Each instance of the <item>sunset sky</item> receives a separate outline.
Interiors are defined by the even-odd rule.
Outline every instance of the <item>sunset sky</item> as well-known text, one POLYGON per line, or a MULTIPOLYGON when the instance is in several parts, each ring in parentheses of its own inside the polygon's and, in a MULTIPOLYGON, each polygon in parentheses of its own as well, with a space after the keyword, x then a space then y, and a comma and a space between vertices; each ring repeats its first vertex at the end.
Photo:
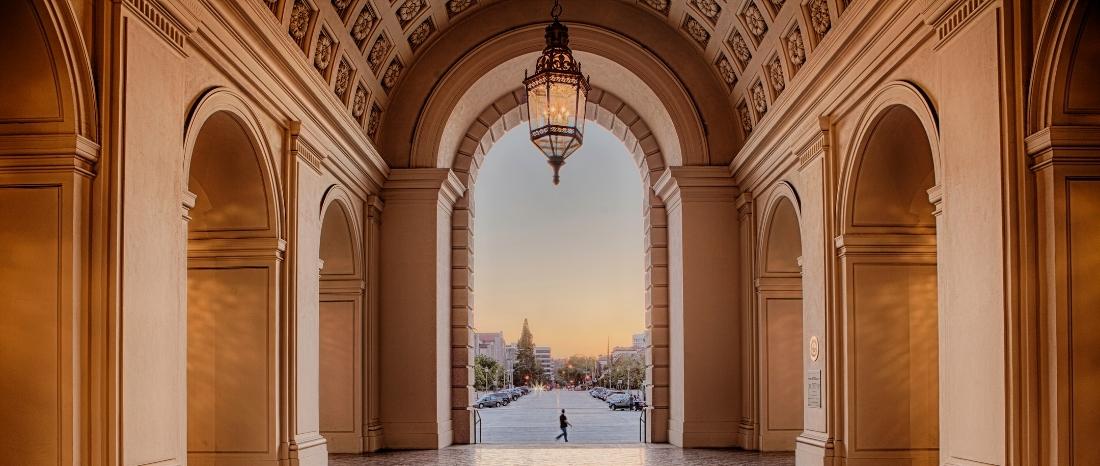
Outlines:
POLYGON ((561 184, 555 187, 545 157, 529 142, 526 125, 518 126, 492 147, 478 176, 475 188, 474 266, 475 324, 478 332, 504 331, 508 343, 517 342, 524 318, 528 319, 537 346, 551 346, 554 358, 578 354, 605 354, 609 336, 611 346, 630 346, 632 334, 644 331, 644 262, 642 206, 642 186, 638 171, 622 143, 599 125, 588 121, 584 146, 571 156, 561 171, 561 184))

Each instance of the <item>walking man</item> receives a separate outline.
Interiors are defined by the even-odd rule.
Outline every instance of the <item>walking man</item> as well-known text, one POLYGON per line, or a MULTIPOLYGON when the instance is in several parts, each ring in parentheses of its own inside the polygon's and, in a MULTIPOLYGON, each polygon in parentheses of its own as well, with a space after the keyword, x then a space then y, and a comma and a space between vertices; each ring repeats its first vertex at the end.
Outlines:
POLYGON ((572 426, 567 419, 567 417, 565 413, 565 409, 561 409, 561 414, 559 418, 560 426, 562 433, 555 438, 555 440, 562 439, 564 436, 564 441, 568 443, 568 433, 567 428, 572 426))

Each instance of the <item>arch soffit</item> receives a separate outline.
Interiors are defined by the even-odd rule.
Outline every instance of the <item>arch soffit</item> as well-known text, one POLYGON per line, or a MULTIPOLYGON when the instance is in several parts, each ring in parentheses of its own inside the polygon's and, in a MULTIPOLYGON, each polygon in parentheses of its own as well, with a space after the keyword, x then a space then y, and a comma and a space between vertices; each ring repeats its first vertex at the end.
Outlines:
MULTIPOLYGON (((435 167, 439 165, 436 145, 440 122, 445 120, 463 94, 485 71, 521 54, 542 51, 545 18, 527 18, 531 13, 518 2, 502 2, 487 7, 444 33, 409 69, 391 100, 413 104, 388 109, 382 131, 382 149, 393 166, 435 167)), ((735 153, 735 136, 733 131, 706 132, 705 127, 733 127, 732 110, 727 93, 705 63, 692 54, 675 54, 676 47, 693 47, 657 18, 640 14, 634 6, 609 2, 611 8, 599 10, 600 18, 566 19, 571 29, 571 38, 575 50, 605 57, 643 78, 676 122, 684 160, 674 164, 697 165, 718 163, 735 153), (666 37, 654 45, 654 31, 667 31, 666 37), (632 39, 639 36, 648 36, 648 42, 632 39)))
POLYGON ((240 95, 225 87, 215 87, 200 95, 185 120, 184 139, 184 154, 181 184, 184 192, 180 195, 187 194, 191 167, 196 143, 203 128, 211 117, 219 113, 225 113, 234 119, 244 130, 245 135, 254 150, 254 156, 262 175, 264 193, 266 200, 265 204, 272 235, 277 238, 282 238, 282 214, 285 210, 278 178, 277 164, 274 157, 274 150, 264 141, 262 128, 252 109, 240 95))
POLYGON ((894 81, 886 84, 873 94, 868 105, 858 121, 851 150, 846 158, 841 176, 838 217, 841 221, 842 232, 847 232, 852 229, 855 193, 861 166, 864 160, 867 146, 878 124, 891 108, 898 106, 904 107, 911 111, 920 122, 931 151, 934 176, 934 190, 943 185, 943 168, 939 138, 938 119, 931 101, 923 91, 914 84, 904 81, 894 81))
POLYGON ((69 2, 58 0, 23 0, 30 8, 46 41, 43 45, 48 53, 59 102, 60 115, 39 118, 16 125, 15 131, 21 134, 34 133, 70 133, 79 135, 91 141, 98 141, 98 119, 96 105, 96 95, 91 64, 83 39, 79 32, 79 23, 69 2))
POLYGON ((801 239, 803 222, 800 197, 792 184, 785 180, 777 183, 766 201, 762 215, 762 221, 757 238, 757 262, 766 261, 768 251, 770 246, 769 242, 776 215, 779 208, 783 203, 789 203, 793 209, 799 230, 799 235, 801 239))
MULTIPOLYGON (((643 179, 652 186, 667 165, 655 136, 635 110, 616 96, 600 89, 594 89, 590 95, 587 119, 602 126, 621 140, 633 158, 643 179)), ((507 94, 488 106, 480 113, 481 117, 469 126, 454 157, 452 166, 456 172, 469 174, 469 180, 464 180, 469 188, 485 156, 498 139, 510 130, 528 120, 525 92, 521 87, 507 94), (480 118, 491 115, 492 121, 485 121, 480 118)))
MULTIPOLYGON (((1068 79, 1075 52, 1074 46, 1083 27, 1085 13, 1089 6, 1089 2, 1077 0, 1054 0, 1049 7, 1038 42, 1032 67, 1028 101, 1028 133, 1031 134, 1058 123, 1066 117, 1064 113, 1066 105, 1068 79)), ((1100 119, 1076 115, 1078 121, 1084 120, 1088 123, 1100 123, 1100 119)))
MULTIPOLYGON (((353 207, 355 203, 350 193, 342 185, 334 184, 327 189, 322 197, 320 208, 319 223, 323 231, 325 218, 331 208, 336 208, 341 210, 345 217, 349 238, 351 239, 352 261, 355 274, 361 277, 362 271, 362 240, 361 224, 357 211, 353 207)), ((322 230, 319 237, 324 237, 322 230)))

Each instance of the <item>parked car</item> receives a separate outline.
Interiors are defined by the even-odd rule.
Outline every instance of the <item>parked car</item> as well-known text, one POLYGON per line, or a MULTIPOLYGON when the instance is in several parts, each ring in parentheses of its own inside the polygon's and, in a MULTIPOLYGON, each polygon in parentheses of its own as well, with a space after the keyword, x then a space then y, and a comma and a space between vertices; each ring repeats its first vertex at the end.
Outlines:
POLYGON ((633 409, 636 410, 640 411, 645 409, 647 405, 645 401, 637 397, 634 397, 634 404, 633 409))
POLYGON ((491 394, 487 395, 498 401, 504 405, 508 405, 512 400, 510 396, 504 393, 496 392, 491 394))
POLYGON ((615 393, 607 398, 609 409, 615 410, 626 409, 634 409, 634 401, 632 396, 624 393, 615 393))
POLYGON ((518 400, 522 396, 522 392, 518 390, 513 388, 514 389, 505 389, 500 391, 510 397, 514 401, 518 400))
POLYGON ((492 394, 488 394, 481 397, 474 403, 474 407, 481 409, 484 408, 493 408, 503 405, 502 401, 499 400, 493 397, 492 394))

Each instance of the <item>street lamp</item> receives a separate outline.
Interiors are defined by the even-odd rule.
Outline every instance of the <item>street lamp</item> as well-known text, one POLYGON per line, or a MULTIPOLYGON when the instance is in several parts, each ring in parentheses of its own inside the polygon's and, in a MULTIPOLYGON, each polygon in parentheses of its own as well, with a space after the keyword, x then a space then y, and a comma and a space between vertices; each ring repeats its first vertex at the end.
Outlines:
POLYGON ((556 0, 551 13, 553 21, 545 30, 546 47, 537 61, 534 75, 526 76, 523 82, 527 92, 530 136, 532 141, 546 157, 554 172, 553 183, 559 185, 559 171, 566 159, 582 145, 587 97, 590 87, 589 80, 581 73, 581 65, 575 60, 569 47, 568 28, 558 20, 562 10, 561 4, 556 0))

